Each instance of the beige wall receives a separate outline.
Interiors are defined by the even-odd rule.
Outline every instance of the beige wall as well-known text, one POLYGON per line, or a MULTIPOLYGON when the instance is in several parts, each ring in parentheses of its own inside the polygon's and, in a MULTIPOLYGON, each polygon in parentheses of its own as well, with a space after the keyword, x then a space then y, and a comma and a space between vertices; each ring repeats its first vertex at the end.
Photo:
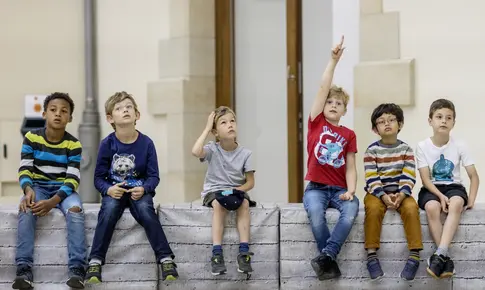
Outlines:
MULTIPOLYGON (((446 97, 454 102, 457 110, 457 116, 456 125, 452 135, 466 140, 477 164, 479 174, 483 174, 483 161, 485 157, 485 151, 481 148, 485 141, 481 128, 485 121, 485 115, 482 111, 485 106, 485 85, 483 81, 484 74, 485 56, 483 50, 485 46, 485 38, 484 34, 485 20, 483 13, 485 9, 485 2, 480 0, 466 0, 462 1, 446 0, 431 0, 427 1, 413 0, 384 0, 384 12, 399 11, 400 55, 401 59, 415 59, 415 106, 404 108, 405 118, 405 126, 399 137, 415 148, 417 142, 431 135, 432 131, 428 125, 427 118, 429 106, 433 100, 439 97, 446 97)), ((355 112, 355 125, 360 153, 359 158, 359 182, 358 189, 362 189, 364 184, 362 158, 363 153, 369 143, 376 139, 370 129, 370 118, 371 108, 356 107, 355 112)), ((485 202, 485 195, 479 195, 477 201, 485 202)), ((415 190, 416 195, 421 185, 420 180, 415 190)))
POLYGON ((74 100, 76 105, 73 122, 69 125, 68 129, 72 134, 77 136, 77 131, 84 105, 84 89, 83 6, 81 1, 47 0, 40 1, 18 0, 0 0, 0 100, 2 104, 0 108, 0 142, 8 144, 8 159, 3 158, 2 152, 0 163, 0 174, 1 178, 0 187, 1 195, 20 195, 16 181, 16 169, 20 161, 19 153, 22 140, 20 133, 20 127, 23 117, 24 107, 24 94, 47 94, 54 91, 61 91, 68 92, 74 100))
MULTIPOLYGON (((101 134, 103 138, 113 131, 105 119, 104 103, 114 92, 124 90, 130 93, 135 97, 142 116, 137 124, 137 128, 152 139, 155 143, 157 151, 161 176, 167 171, 166 120, 162 117, 155 117, 148 113, 147 100, 147 87, 148 83, 159 79, 159 60, 158 53, 160 40, 168 37, 169 31, 169 0, 146 0, 142 1, 122 0, 104 0, 97 2, 97 36, 99 87, 99 99, 98 106, 101 118, 101 134)), ((164 187, 163 179, 157 192, 157 197, 161 199, 162 193, 160 189, 164 187)))

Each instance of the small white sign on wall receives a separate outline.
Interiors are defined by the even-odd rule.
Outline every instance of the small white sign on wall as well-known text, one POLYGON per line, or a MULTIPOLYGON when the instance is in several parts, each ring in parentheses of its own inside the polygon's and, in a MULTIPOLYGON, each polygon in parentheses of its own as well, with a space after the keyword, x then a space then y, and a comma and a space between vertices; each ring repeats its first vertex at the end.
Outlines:
POLYGON ((26 118, 42 118, 43 106, 44 101, 47 96, 45 95, 26 95, 25 97, 25 101, 24 114, 26 118))

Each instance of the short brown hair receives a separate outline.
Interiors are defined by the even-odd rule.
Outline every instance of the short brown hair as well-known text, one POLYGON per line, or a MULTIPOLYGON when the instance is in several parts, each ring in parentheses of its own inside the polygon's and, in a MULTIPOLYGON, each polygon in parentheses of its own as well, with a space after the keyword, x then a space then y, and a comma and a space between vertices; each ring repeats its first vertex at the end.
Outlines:
MULTIPOLYGON (((136 101, 132 95, 124 91, 120 91, 122 92, 117 92, 113 95, 109 97, 107 101, 105 103, 105 112, 106 116, 111 116, 113 111, 116 104, 128 99, 133 103, 134 109, 136 113, 139 113, 136 101)), ((115 124, 111 124, 112 128, 116 130, 115 124)))
POLYGON ((344 106, 346 109, 349 101, 349 96, 347 92, 341 87, 334 85, 332 85, 330 89, 328 94, 327 99, 333 97, 337 99, 342 100, 344 104, 344 106))
POLYGON ((453 119, 457 118, 456 117, 456 113, 454 104, 450 100, 444 99, 443 98, 441 99, 435 100, 431 105, 429 111, 429 118, 431 119, 436 111, 443 108, 450 109, 453 113, 453 119))
MULTIPOLYGON (((220 106, 213 112, 215 113, 213 126, 212 129, 215 130, 216 130, 216 125, 219 119, 223 116, 230 113, 231 114, 233 115, 236 120, 236 115, 234 111, 230 108, 226 106, 220 106)), ((216 141, 220 141, 219 140, 216 136, 216 141)))

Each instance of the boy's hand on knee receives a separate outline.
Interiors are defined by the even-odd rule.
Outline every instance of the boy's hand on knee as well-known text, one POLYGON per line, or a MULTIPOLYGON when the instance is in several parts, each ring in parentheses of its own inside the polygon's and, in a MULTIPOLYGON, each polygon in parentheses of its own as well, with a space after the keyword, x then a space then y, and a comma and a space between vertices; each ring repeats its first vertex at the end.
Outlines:
POLYGON ((346 201, 350 201, 354 199, 354 195, 349 192, 345 192, 345 193, 340 195, 339 198, 342 200, 346 201))
POLYGON ((28 187, 25 190, 25 195, 19 206, 19 210, 25 212, 27 211, 27 208, 31 208, 34 204, 35 198, 35 192, 30 186, 26 186, 28 187))
POLYGON ((112 186, 108 189, 107 194, 111 197, 115 199, 120 199, 125 192, 127 192, 127 189, 120 187, 126 184, 126 182, 120 182, 122 183, 118 183, 112 186))
POLYGON ((39 216, 44 216, 48 214, 56 205, 56 203, 51 199, 47 199, 49 200, 42 200, 36 203, 32 206, 32 211, 34 215, 39 216))
POLYGON ((135 187, 127 191, 131 193, 131 198, 134 200, 139 200, 144 194, 144 188, 142 187, 135 187))
POLYGON ((449 203, 449 198, 443 195, 442 196, 440 199, 440 201, 442 208, 443 212, 448 213, 448 208, 450 201, 449 203))

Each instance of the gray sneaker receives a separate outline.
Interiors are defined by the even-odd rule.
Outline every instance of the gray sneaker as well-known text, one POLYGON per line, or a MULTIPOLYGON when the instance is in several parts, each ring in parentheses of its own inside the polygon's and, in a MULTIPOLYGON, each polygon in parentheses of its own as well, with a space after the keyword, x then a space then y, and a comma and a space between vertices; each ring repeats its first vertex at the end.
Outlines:
POLYGON ((12 288, 15 289, 32 289, 33 287, 33 275, 31 267, 30 267, 26 265, 18 265, 16 273, 16 277, 12 284, 12 288))
POLYGON ((69 269, 69 273, 68 274, 69 278, 66 283, 69 287, 76 289, 84 289, 85 284, 84 283, 86 273, 84 268, 82 267, 74 267, 69 269))
POLYGON ((214 275, 218 275, 225 274, 227 270, 227 269, 224 262, 224 258, 222 254, 216 254, 212 256, 211 261, 211 268, 212 266, 211 274, 214 275))
POLYGON ((255 254, 251 252, 240 252, 237 258, 238 266, 238 267, 237 271, 241 273, 245 273, 247 274, 253 272, 253 270, 251 266, 251 256, 255 254))

